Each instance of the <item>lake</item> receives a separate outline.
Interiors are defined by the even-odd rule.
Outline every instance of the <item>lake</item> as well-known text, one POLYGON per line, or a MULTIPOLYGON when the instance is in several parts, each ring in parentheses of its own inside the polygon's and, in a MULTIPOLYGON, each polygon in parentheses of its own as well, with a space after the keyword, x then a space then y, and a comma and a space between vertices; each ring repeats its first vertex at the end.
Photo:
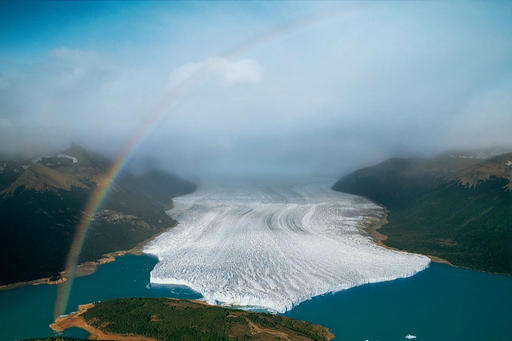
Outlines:
MULTIPOLYGON (((365 285, 336 293, 316 297, 299 305, 283 315, 327 326, 336 335, 338 340, 404 340, 406 334, 416 335, 418 340, 512 340, 510 309, 512 305, 512 277, 489 274, 432 263, 429 268, 410 278, 365 285)), ((185 287, 149 285, 149 273, 158 261, 150 256, 127 255, 119 258, 114 262, 99 266, 95 274, 75 279, 67 311, 75 311, 80 304, 120 297, 169 297, 189 299, 197 299, 202 296, 185 287)), ((48 326, 51 322, 57 291, 56 285, 37 285, 0 292, 0 340, 13 340, 54 334, 48 326)), ((67 336, 86 337, 87 333, 79 329, 68 331, 67 336)))

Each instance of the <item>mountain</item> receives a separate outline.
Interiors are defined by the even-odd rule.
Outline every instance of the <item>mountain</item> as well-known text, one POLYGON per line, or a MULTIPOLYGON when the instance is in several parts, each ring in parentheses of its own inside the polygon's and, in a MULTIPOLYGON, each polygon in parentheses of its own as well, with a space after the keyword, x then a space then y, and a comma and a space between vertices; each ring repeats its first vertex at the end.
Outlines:
MULTIPOLYGON (((65 261, 77 225, 90 195, 110 165, 110 161, 100 155, 92 153, 77 145, 72 145, 68 150, 50 157, 45 157, 31 161, 0 161, 2 168, 0 172, 0 201, 1 239, 0 257, 4 260, 0 266, 0 285, 49 277, 59 278, 59 274, 64 268, 65 261)), ((196 187, 174 176, 168 175, 174 181, 170 183, 163 183, 164 174, 159 177, 160 185, 157 192, 153 187, 145 188, 145 184, 152 181, 150 176, 137 177, 125 172, 122 177, 113 184, 101 208, 95 216, 88 232, 80 257, 79 262, 93 261, 110 252, 129 249, 174 225, 174 221, 164 212, 165 208, 162 198, 167 198, 167 205, 171 197, 185 192, 184 188, 191 191, 196 187)))
POLYGON ((8 160, 0 161, 0 192, 1 192, 12 184, 25 170, 30 165, 30 161, 8 160))
POLYGON ((172 201, 171 198, 193 192, 195 191, 197 186, 193 183, 185 180, 175 175, 159 170, 149 170, 138 177, 128 174, 121 176, 121 181, 129 188, 134 191, 139 192, 151 197, 160 203, 167 207, 169 207, 172 201))
POLYGON ((431 159, 415 158, 398 158, 390 159, 372 167, 361 169, 342 178, 333 186, 334 190, 351 193, 367 197, 387 207, 389 211, 388 223, 378 230, 388 237, 382 242, 389 246, 404 250, 436 256, 448 260, 452 264, 490 272, 512 273, 512 153, 505 153, 485 159, 454 153, 446 153, 431 159))

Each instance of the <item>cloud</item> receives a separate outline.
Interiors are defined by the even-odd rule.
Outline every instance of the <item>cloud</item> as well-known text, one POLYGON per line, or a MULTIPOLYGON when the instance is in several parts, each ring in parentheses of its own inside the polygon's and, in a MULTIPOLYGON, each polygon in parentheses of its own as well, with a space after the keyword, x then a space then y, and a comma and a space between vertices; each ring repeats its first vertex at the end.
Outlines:
POLYGON ((65 63, 71 62, 74 64, 78 64, 82 65, 86 64, 90 65, 95 64, 101 60, 101 56, 98 52, 90 50, 82 50, 63 47, 58 47, 50 50, 48 54, 52 57, 65 63))
MULTIPOLYGON (((143 34, 130 36, 129 49, 84 43, 88 48, 53 47, 30 62, 0 60, 0 115, 1 123, 0 152, 38 153, 42 150, 63 148, 72 141, 114 155, 155 109, 164 110, 166 115, 138 147, 134 162, 152 163, 188 174, 232 174, 241 173, 338 175, 363 165, 371 164, 393 155, 430 154, 453 148, 512 144, 508 128, 512 123, 510 96, 512 92, 512 44, 508 38, 512 29, 511 21, 503 20, 500 9, 472 4, 468 10, 441 3, 399 3, 391 5, 362 6, 347 16, 333 16, 265 41, 235 58, 222 56, 219 45, 224 49, 227 41, 233 42, 230 51, 254 38, 255 26, 260 34, 293 19, 293 12, 283 11, 274 18, 279 25, 273 26, 257 15, 245 13, 244 20, 233 19, 229 8, 187 23, 179 31, 173 18, 173 36, 159 25, 145 19, 143 33, 152 32, 152 40, 143 34), (170 97, 176 99, 176 105, 161 105, 170 97), (214 25, 214 34, 206 28, 214 25), (30 142, 21 136, 30 136, 30 142), (182 36, 195 38, 183 40, 182 36)), ((287 3, 265 4, 287 9, 287 3)), ((343 10, 345 4, 335 4, 343 10)))
POLYGON ((262 77, 262 67, 257 61, 250 59, 231 60, 226 58, 214 57, 201 62, 191 63, 187 63, 180 66, 171 71, 169 78, 169 88, 171 89, 178 86, 189 79, 193 77, 197 74, 201 74, 205 77, 213 78, 219 83, 227 85, 232 85, 249 83, 258 83, 262 77))
POLYGON ((12 125, 11 121, 5 118, 0 118, 0 128, 8 128, 12 126, 12 125))
POLYGON ((502 81, 498 81, 490 87, 472 96, 464 106, 460 112, 447 122, 448 127, 446 135, 446 140, 451 144, 459 144, 463 147, 474 145, 500 145, 507 141, 512 142, 507 136, 510 136, 512 124, 512 96, 508 95, 512 92, 512 78, 502 81))

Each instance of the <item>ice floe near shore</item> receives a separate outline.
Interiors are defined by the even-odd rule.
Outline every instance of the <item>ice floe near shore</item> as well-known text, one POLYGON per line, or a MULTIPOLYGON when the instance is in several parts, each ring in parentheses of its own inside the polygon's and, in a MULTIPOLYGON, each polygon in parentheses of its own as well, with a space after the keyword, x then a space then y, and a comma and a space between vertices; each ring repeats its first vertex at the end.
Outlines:
POLYGON ((430 260, 424 256, 390 250, 377 245, 361 230, 369 218, 382 217, 385 213, 380 207, 363 198, 330 190, 328 183, 268 186, 239 186, 231 188, 210 186, 200 188, 197 192, 174 199, 175 208, 168 212, 179 221, 179 225, 155 239, 144 248, 144 252, 156 255, 159 261, 151 273, 151 282, 161 284, 179 284, 188 286, 202 294, 207 302, 266 309, 278 312, 289 310, 295 305, 314 296, 337 291, 363 284, 411 276, 427 267, 430 260))

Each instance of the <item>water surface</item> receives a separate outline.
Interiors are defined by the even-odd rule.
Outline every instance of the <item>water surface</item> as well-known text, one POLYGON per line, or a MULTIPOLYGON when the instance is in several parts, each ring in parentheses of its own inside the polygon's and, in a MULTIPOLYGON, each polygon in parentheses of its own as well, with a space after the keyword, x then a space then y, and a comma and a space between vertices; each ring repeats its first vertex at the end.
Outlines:
MULTIPOLYGON (((170 297, 192 299, 199 299, 200 295, 187 288, 178 286, 149 286, 149 273, 157 262, 156 258, 149 256, 140 256, 128 255, 119 258, 114 262, 99 266, 96 272, 88 276, 76 278, 71 293, 67 313, 77 310, 78 305, 112 298, 129 297, 170 297)), ((5 291, 0 291, 0 341, 53 335, 53 331, 49 328, 49 324, 53 322, 53 311, 57 294, 57 285, 36 285, 5 291)), ((76 329, 65 335, 80 337, 87 337, 84 332, 76 329)))
MULTIPOLYGON (((333 294, 316 297, 299 305, 284 315, 327 326, 336 334, 339 340, 405 340, 404 336, 410 333, 417 336, 417 340, 499 340, 508 341, 512 340, 510 309, 512 305, 512 277, 488 274, 432 263, 428 269, 412 277, 387 282, 365 285, 333 294)), ((162 296, 179 298, 198 299, 200 295, 184 287, 149 286, 149 273, 158 261, 150 256, 138 256, 129 255, 118 258, 116 262, 100 265, 97 272, 89 276, 77 278, 72 290, 68 312, 76 310, 79 304, 119 297, 157 297, 162 296)), ((47 326, 51 323, 57 287, 48 285, 38 285, 0 292, 0 340, 12 340, 54 334, 47 326)), ((85 337, 86 333, 74 329, 73 335, 85 337)))

